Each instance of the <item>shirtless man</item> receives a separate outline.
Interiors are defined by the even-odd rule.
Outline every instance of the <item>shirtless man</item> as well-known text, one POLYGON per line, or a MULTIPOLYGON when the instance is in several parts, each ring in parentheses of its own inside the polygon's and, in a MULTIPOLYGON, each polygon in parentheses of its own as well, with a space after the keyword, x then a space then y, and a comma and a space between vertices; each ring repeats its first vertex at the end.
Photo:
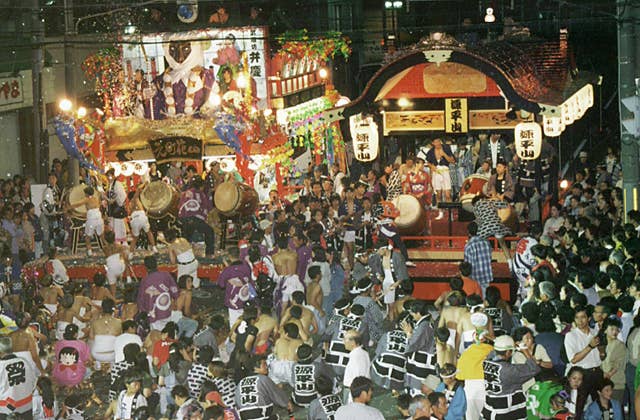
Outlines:
POLYGON ((107 362, 111 363, 115 362, 115 338, 122 333, 122 323, 120 319, 113 317, 115 302, 111 299, 104 299, 102 303, 102 312, 98 318, 91 322, 89 333, 90 345, 92 356, 97 362, 107 362))
POLYGON ((129 201, 129 212, 130 216, 129 218, 132 236, 130 248, 133 252, 135 251, 138 238, 141 232, 144 231, 147 236, 148 242, 152 247, 152 251, 156 253, 158 252, 153 234, 151 230, 148 217, 144 208, 140 200, 140 194, 144 189, 148 183, 145 183, 138 186, 138 187, 129 201))
POLYGON ((51 315, 55 315, 57 311, 58 305, 58 300, 64 296, 62 288, 57 285, 53 284, 53 279, 51 275, 45 275, 40 281, 42 286, 39 291, 40 295, 43 299, 44 306, 51 312, 51 315))
POLYGON ((289 322, 283 325, 281 337, 278 339, 275 344, 273 353, 275 357, 270 366, 269 373, 269 377, 277 384, 287 383, 293 386, 292 381, 292 368, 297 359, 297 348, 304 343, 300 338, 299 327, 295 323, 289 322))
POLYGON ((31 329, 29 323, 31 319, 30 313, 20 312, 15 315, 18 330, 10 334, 12 345, 12 352, 28 361, 36 371, 41 375, 47 373, 43 370, 38 353, 38 346, 36 336, 42 337, 42 335, 31 329))
POLYGON ((446 305, 442 308, 440 317, 438 327, 445 327, 451 332, 447 343, 449 344, 457 350, 459 347, 458 325, 464 314, 469 312, 465 306, 465 298, 463 294, 459 292, 452 292, 447 298, 448 305, 446 305))
POLYGON ((271 306, 260 306, 259 311, 259 315, 254 326, 259 330, 255 341, 254 352, 259 355, 266 354, 271 344, 271 340, 274 333, 277 330, 278 324, 276 319, 270 315, 271 311, 271 306))
POLYGON ((184 238, 178 237, 175 230, 170 230, 165 233, 165 238, 168 243, 169 257, 172 264, 177 264, 177 278, 179 278, 183 275, 190 275, 193 279, 193 284, 194 288, 198 288, 200 284, 200 280, 197 275, 199 263, 195 256, 191 244, 184 238))
POLYGON ((392 305, 390 313, 390 319, 398 319, 399 317, 404 311, 407 304, 416 299, 412 295, 414 287, 412 280, 405 280, 400 283, 398 288, 398 292, 396 301, 392 305))
MULTIPOLYGON (((472 316, 477 312, 482 312, 484 307, 482 298, 479 295, 475 294, 467 297, 466 300, 466 308, 461 313, 461 315, 458 320, 457 327, 455 345, 454 349, 460 354, 473 343, 476 327, 472 321, 472 316)), ((488 330, 491 337, 493 336, 493 332, 492 325, 489 318, 488 323, 488 330)))
POLYGON ((78 338, 83 338, 87 333, 83 330, 86 326, 83 321, 88 321, 90 318, 81 316, 74 304, 74 296, 67 293, 61 298, 59 307, 54 319, 56 322, 56 340, 62 340, 63 338, 64 331, 67 325, 74 323, 79 326, 83 326, 79 330, 78 338))
POLYGON ((279 283, 276 287, 276 292, 280 291, 281 301, 275 301, 276 307, 279 307, 281 316, 283 315, 289 303, 288 296, 285 296, 285 290, 295 286, 297 283, 301 283, 302 279, 296 279, 292 276, 297 276, 297 269, 298 253, 288 248, 288 236, 282 235, 277 240, 278 252, 273 255, 272 259, 276 273, 280 279, 279 283))
POLYGON ((275 253, 272 258, 277 274, 282 277, 296 274, 297 262, 297 253, 288 247, 288 238, 285 234, 277 238, 278 252, 275 253))
POLYGON ((322 278, 322 275, 320 266, 312 266, 308 268, 308 274, 311 281, 307 287, 306 299, 308 303, 312 306, 317 310, 321 317, 325 317, 325 313, 322 308, 323 300, 323 292, 319 283, 322 278))
POLYGON ((85 227, 85 238, 88 255, 92 256, 91 237, 95 234, 99 235, 101 239, 103 239, 104 229, 104 221, 100 209, 100 198, 98 194, 97 195, 92 187, 89 186, 84 189, 85 198, 77 202, 69 204, 66 210, 68 211, 71 209, 85 205, 87 209, 85 227))
POLYGON ((106 259, 106 275, 109 285, 110 290, 112 295, 115 296, 116 292, 116 285, 118 280, 121 279, 129 262, 127 253, 125 247, 115 242, 115 234, 112 230, 104 233, 104 240, 105 238, 103 249, 106 259))
POLYGON ((318 325, 313 312, 304 306, 306 302, 304 293, 300 291, 297 291, 292 294, 292 306, 286 310, 285 310, 280 324, 281 328, 285 323, 290 322, 296 323, 300 329, 300 337, 307 343, 312 333, 318 333, 318 325), (294 310, 292 314, 292 308, 301 308, 298 310, 294 310), (301 315, 297 316, 298 312, 301 315))

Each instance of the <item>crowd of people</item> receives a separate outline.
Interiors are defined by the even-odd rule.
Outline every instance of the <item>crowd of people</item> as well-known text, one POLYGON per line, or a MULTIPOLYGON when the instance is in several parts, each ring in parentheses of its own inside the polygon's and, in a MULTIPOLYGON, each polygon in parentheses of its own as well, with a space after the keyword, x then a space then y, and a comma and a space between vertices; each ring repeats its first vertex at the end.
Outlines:
POLYGON ((334 167, 309 167, 295 196, 285 197, 269 189, 254 217, 238 227, 237 243, 222 244, 220 220, 213 217, 212 193, 220 183, 235 176, 214 164, 201 174, 192 166, 169 165, 164 175, 152 164, 148 181, 167 179, 181 190, 178 218, 183 229, 153 232, 137 191, 127 192, 111 171, 103 186, 87 177, 83 199, 74 203, 63 200, 58 180, 65 178, 60 161, 53 165, 38 217, 29 196, 28 182, 19 178, 1 184, 5 285, 0 318, 0 416, 8 418, 79 419, 92 414, 117 419, 269 419, 287 413, 295 419, 304 407, 308 419, 390 418, 373 405, 374 395, 391 393, 396 400, 396 419, 636 419, 637 370, 640 347, 640 282, 636 278, 640 254, 640 212, 623 213, 621 195, 610 174, 616 164, 612 154, 596 171, 580 159, 573 184, 510 244, 503 239, 510 233, 486 198, 508 200, 523 193, 522 171, 512 180, 508 170, 519 171, 496 135, 480 141, 477 157, 472 151, 470 167, 487 172, 487 189, 472 200, 477 220, 468 225, 469 238, 456 276, 449 280, 450 288, 433 303, 415 298, 407 249, 392 221, 399 213, 391 202, 400 194, 414 195, 424 207, 454 199, 461 185, 456 165, 464 165, 464 146, 453 152, 445 140, 435 139, 430 149, 401 160, 391 158, 379 174, 374 168, 357 177, 334 167), (83 204, 87 209, 85 225, 87 253, 98 262, 88 285, 68 277, 61 253, 68 247, 68 214, 83 204), (513 277, 507 289, 493 277, 491 237, 501 238, 513 277), (221 273, 207 282, 198 277, 198 256, 193 244, 197 235, 205 241, 205 256, 224 259, 221 273), (142 252, 146 275, 139 281, 126 278, 130 261, 142 252), (207 301, 196 304, 193 289, 210 286, 226 310, 207 301), (108 377, 108 394, 93 389, 97 378, 108 377), (174 272, 157 270, 165 253, 174 272), (101 250, 93 251, 92 237, 100 235, 101 250), (149 252, 137 250, 138 236, 149 252))

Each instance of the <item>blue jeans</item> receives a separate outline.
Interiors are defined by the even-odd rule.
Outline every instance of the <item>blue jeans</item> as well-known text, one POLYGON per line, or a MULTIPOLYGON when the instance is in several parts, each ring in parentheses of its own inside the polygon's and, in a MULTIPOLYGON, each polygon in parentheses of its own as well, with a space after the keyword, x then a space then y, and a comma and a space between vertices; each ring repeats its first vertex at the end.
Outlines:
POLYGON ((183 335, 188 338, 190 338, 194 335, 198 328, 198 321, 183 316, 177 323, 179 335, 183 335))
POLYGON ((626 386, 626 391, 624 401, 621 402, 624 404, 628 404, 629 406, 630 420, 636 420, 634 405, 635 392, 634 383, 636 368, 631 363, 627 362, 625 370, 626 386))

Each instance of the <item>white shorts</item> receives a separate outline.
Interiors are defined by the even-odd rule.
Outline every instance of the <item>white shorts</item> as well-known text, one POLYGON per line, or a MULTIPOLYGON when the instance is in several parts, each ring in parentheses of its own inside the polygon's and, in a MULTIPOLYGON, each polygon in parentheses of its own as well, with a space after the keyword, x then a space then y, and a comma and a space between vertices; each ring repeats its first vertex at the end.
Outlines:
POLYGON ((125 270, 125 265, 120 254, 114 254, 107 257, 106 262, 106 276, 109 284, 111 285, 116 284, 117 280, 121 277, 125 270))
POLYGON ((87 218, 85 224, 85 235, 89 237, 93 236, 95 234, 102 235, 104 231, 104 222, 101 213, 99 209, 89 209, 87 212, 87 218))
POLYGON ((356 235, 356 231, 352 231, 348 230, 350 231, 345 231, 344 235, 343 242, 350 243, 356 242, 355 241, 356 235))
POLYGON ((140 235, 141 231, 148 232, 150 231, 150 227, 149 220, 144 210, 136 210, 131 214, 130 221, 130 225, 133 237, 137 237, 140 235))
POLYGON ((438 166, 436 171, 432 171, 432 186, 435 191, 442 191, 451 190, 451 180, 450 173, 448 168, 443 166, 438 166))
POLYGON ((197 275, 198 273, 198 268, 199 264, 192 250, 189 250, 177 255, 177 276, 178 280, 182 275, 190 275, 193 279, 193 284, 194 288, 199 288, 200 281, 197 275))
POLYGON ((292 383, 292 372, 295 362, 286 360, 278 360, 269 358, 268 362, 269 370, 268 377, 276 384, 286 383, 293 387, 296 385, 292 383))

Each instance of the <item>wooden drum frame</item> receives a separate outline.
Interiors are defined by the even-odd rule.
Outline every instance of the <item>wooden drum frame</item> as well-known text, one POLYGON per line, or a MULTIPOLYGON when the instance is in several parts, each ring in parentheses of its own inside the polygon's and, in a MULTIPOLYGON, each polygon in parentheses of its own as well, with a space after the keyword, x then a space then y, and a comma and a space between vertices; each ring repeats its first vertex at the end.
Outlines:
POLYGON ((241 215, 242 216, 250 216, 255 211, 259 203, 258 193, 250 185, 235 182, 228 181, 219 184, 214 193, 214 204, 218 211, 224 215, 229 216, 241 215))

